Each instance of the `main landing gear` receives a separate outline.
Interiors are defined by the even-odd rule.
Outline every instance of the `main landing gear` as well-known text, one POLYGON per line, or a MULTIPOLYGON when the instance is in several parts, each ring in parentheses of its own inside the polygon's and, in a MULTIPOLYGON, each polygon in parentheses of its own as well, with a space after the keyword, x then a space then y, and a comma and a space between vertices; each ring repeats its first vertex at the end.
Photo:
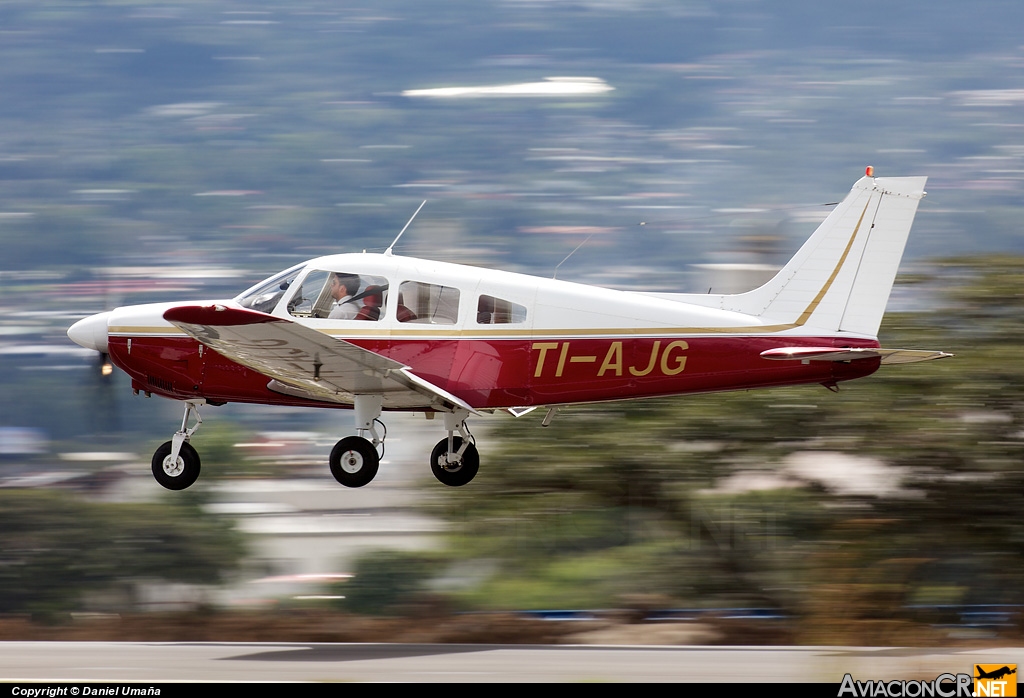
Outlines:
POLYGON ((329 460, 331 473, 339 483, 347 487, 361 487, 372 481, 378 470, 380 459, 383 453, 383 442, 386 435, 386 428, 383 435, 378 434, 375 424, 384 425, 379 419, 382 403, 382 395, 356 395, 354 403, 357 435, 343 438, 333 447, 329 460), (371 438, 366 438, 367 433, 371 438))
POLYGON ((465 417, 469 414, 464 410, 456 410, 454 413, 444 413, 445 426, 448 436, 440 441, 433 449, 430 459, 431 470, 438 481, 446 485, 456 487, 469 483, 477 474, 479 467, 479 455, 473 438, 465 424, 465 417), (460 436, 454 436, 455 431, 459 432, 460 436))
MULTIPOLYGON (((357 395, 355 400, 356 424, 357 435, 343 438, 334 447, 330 456, 330 468, 333 475, 340 484, 349 487, 361 487, 371 482, 377 472, 383 451, 384 435, 377 434, 376 425, 384 426, 380 419, 382 401, 380 396, 366 395, 357 395)), ((465 485, 473 479, 479 468, 479 456, 474 439, 464 422, 469 413, 465 410, 457 409, 453 413, 444 413, 445 427, 449 435, 436 445, 430 456, 430 466, 435 477, 443 484, 454 487, 465 485)))

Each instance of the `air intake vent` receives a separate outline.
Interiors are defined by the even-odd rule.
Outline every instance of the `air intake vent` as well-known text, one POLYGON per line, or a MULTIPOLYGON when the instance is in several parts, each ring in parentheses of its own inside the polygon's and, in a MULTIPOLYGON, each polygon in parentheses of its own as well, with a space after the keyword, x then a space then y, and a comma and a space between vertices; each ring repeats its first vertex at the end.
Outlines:
POLYGON ((147 382, 153 387, 169 392, 173 390, 172 383, 169 381, 165 380, 149 375, 147 378, 147 382))

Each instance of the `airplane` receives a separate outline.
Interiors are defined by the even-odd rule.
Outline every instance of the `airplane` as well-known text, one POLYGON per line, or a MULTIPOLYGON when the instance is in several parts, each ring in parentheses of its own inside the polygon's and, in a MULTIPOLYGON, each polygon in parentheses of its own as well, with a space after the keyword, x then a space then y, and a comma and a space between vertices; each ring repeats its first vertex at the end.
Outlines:
POLYGON ((1006 676, 1016 673, 1016 668, 1011 669, 1010 667, 1005 665, 998 669, 988 672, 981 669, 981 665, 975 665, 975 668, 978 675, 973 678, 980 679, 988 679, 999 680, 1006 676))
POLYGON ((816 383, 835 391, 839 382, 867 376, 883 365, 947 358, 946 352, 882 348, 876 337, 927 177, 876 177, 870 167, 781 271, 763 286, 739 295, 629 292, 552 279, 396 255, 391 244, 384 253, 348 253, 315 258, 269 277, 232 299, 127 306, 85 317, 66 331, 75 343, 102 353, 131 377, 133 391, 184 401, 182 425, 152 456, 153 477, 165 488, 181 491, 197 481, 202 463, 191 441, 202 422, 199 407, 234 402, 353 409, 356 434, 340 439, 329 455, 330 472, 341 485, 358 488, 371 482, 378 470, 386 433, 380 414, 386 410, 421 412, 430 420, 440 412, 446 434, 432 450, 428 463, 438 481, 452 487, 468 484, 479 471, 480 457, 466 419, 501 410, 516 416, 545 407, 544 427, 564 405, 816 383))

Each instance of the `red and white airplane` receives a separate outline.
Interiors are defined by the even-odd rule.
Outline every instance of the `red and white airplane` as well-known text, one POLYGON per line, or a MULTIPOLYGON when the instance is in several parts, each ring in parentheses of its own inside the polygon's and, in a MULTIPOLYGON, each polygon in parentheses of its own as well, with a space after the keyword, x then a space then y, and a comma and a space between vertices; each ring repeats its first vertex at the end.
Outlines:
POLYGON ((946 357, 940 352, 880 348, 876 336, 925 183, 926 177, 875 178, 870 168, 776 277, 758 289, 735 295, 624 292, 551 279, 398 256, 391 252, 323 256, 283 271, 230 300, 128 306, 87 317, 67 330, 72 341, 100 352, 132 377, 132 389, 185 402, 181 428, 153 454, 152 471, 161 485, 175 491, 192 485, 200 473, 200 458, 189 442, 201 423, 199 406, 239 402, 354 409, 356 435, 341 439, 330 453, 330 471, 342 485, 358 488, 370 482, 377 472, 385 434, 379 418, 384 409, 441 414, 447 434, 432 451, 429 464, 436 478, 450 487, 467 484, 477 473, 480 457, 465 420, 470 416, 503 409, 517 416, 536 407, 548 407, 545 426, 561 405, 681 394, 817 383, 833 389, 838 382, 870 375, 883 363, 904 363, 946 357))

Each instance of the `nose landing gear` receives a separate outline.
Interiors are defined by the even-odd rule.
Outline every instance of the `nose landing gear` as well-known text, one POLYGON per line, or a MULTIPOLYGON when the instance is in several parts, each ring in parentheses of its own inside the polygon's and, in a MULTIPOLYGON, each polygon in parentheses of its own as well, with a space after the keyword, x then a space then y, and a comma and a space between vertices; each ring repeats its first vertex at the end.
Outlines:
POLYGON ((188 441, 202 423, 198 409, 206 400, 190 400, 185 402, 185 410, 181 427, 173 436, 171 441, 166 442, 157 449, 152 459, 152 471, 155 478, 160 485, 170 490, 183 490, 194 484, 199 476, 201 463, 198 454, 188 441), (193 415, 196 421, 194 426, 188 427, 189 418, 193 415))

